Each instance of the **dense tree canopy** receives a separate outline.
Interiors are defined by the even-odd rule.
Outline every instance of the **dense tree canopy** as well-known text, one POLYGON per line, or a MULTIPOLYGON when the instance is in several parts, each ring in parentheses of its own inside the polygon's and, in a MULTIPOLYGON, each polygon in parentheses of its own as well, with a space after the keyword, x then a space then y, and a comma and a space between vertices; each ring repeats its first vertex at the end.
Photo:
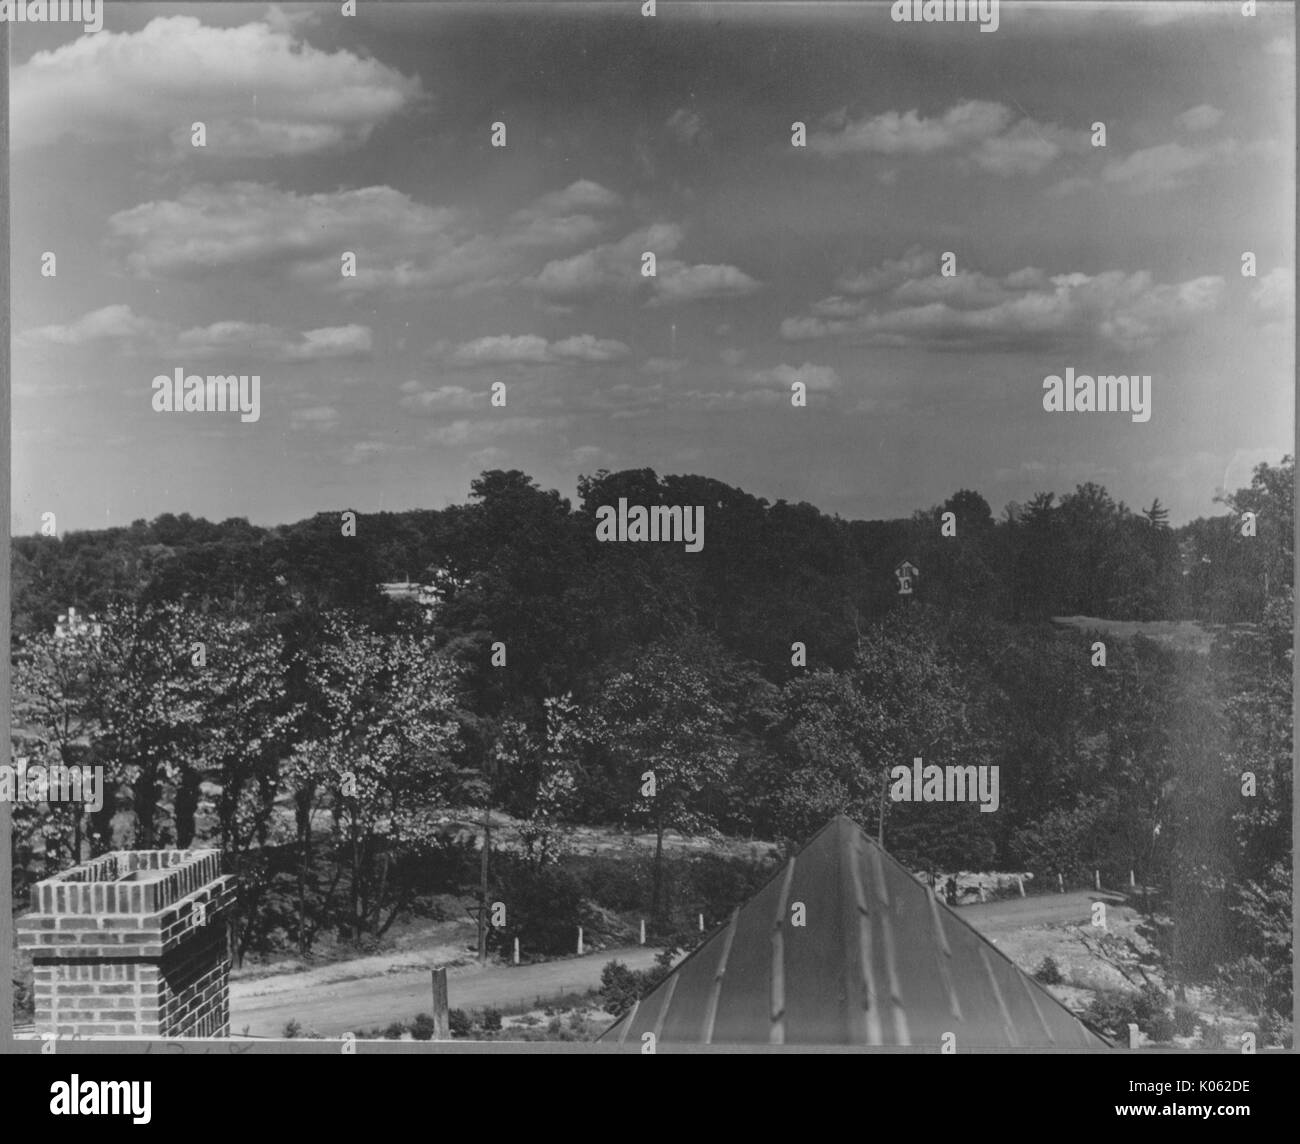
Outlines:
POLYGON ((241 942, 252 949, 280 940, 305 950, 325 923, 353 937, 381 931, 411 902, 420 871, 461 860, 440 841, 437 816, 449 806, 495 806, 521 819, 531 867, 512 876, 543 880, 573 821, 666 830, 721 831, 795 842, 840 810, 852 814, 914 868, 1004 868, 1081 880, 1097 868, 1117 883, 1133 871, 1167 893, 1175 921, 1169 948, 1183 975, 1206 978, 1233 966, 1257 1006, 1289 1007, 1292 624, 1294 463, 1258 466, 1249 487, 1223 496, 1225 512, 1173 528, 1158 500, 1136 513, 1092 482, 994 511, 969 488, 902 521, 844 521, 807 504, 771 503, 711 479, 635 470, 581 478, 576 505, 517 471, 483 472, 464 506, 357 516, 353 534, 335 512, 273 528, 168 515, 124 528, 13 540, 16 749, 33 757, 92 760, 108 770, 111 796, 99 815, 17 816, 18 880, 63 866, 81 849, 207 841, 226 850, 241 872, 241 942), (919 757, 939 765, 998 766, 1002 777, 998 813, 967 805, 894 804, 886 796, 889 769, 919 757), (599 542, 595 511, 622 498, 641 506, 704 506, 705 545, 599 542), (1100 631, 1116 621, 1195 621, 1208 636, 1201 650, 1100 631), (101 634, 56 639, 55 620, 71 606, 100 620, 101 634), (386 597, 381 584, 408 579, 429 586, 426 600, 386 597), (293 884, 294 906, 277 913, 265 891, 279 879, 293 884), (912 594, 901 594, 893 571, 906 560, 920 569, 912 594))

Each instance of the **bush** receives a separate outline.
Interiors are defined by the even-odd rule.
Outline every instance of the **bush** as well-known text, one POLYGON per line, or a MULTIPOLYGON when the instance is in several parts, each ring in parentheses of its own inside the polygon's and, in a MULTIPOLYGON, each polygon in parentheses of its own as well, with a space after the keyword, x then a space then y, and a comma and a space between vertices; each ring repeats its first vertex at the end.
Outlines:
POLYGON ((607 963, 602 970, 600 991, 603 1009, 617 1017, 624 1015, 641 996, 642 980, 643 975, 616 959, 607 963))
POLYGON ((635 1002, 649 994, 669 974, 673 950, 669 949, 661 952, 656 959, 658 963, 655 967, 644 971, 634 970, 617 960, 607 963, 602 969, 600 995, 603 1009, 619 1018, 630 1010, 635 1002))
POLYGON ((648 911, 652 892, 652 877, 650 864, 638 858, 599 858, 584 862, 578 868, 578 876, 587 897, 600 906, 616 912, 648 911))
POLYGON ((704 912, 707 919, 717 920, 728 916, 735 907, 748 900, 753 894, 772 874, 772 864, 710 854, 701 854, 691 859, 688 874, 688 881, 692 913, 704 912))
POLYGON ((1291 1048, 1290 1023, 1283 1015, 1272 1009, 1266 1009, 1259 1017, 1257 1029, 1257 1047, 1260 1049, 1277 1046, 1291 1048))
POLYGON ((499 879, 497 892, 507 905, 506 925, 488 929, 489 947, 502 952, 510 952, 514 937, 519 939, 522 949, 530 954, 556 955, 575 952, 578 926, 586 923, 583 894, 577 879, 563 866, 549 865, 534 869, 518 862, 498 860, 499 879))
POLYGON ((1179 1036, 1194 1036, 1199 1023, 1197 1013, 1191 1006, 1184 1002, 1179 1002, 1174 1005, 1173 1018, 1174 1033, 1179 1036))
POLYGON ((1153 1041, 1167 1042, 1172 1039, 1175 1029, 1174 1019, 1171 1013, 1167 996, 1156 987, 1148 984, 1139 992, 1136 1010, 1139 1027, 1153 1041))
POLYGON ((281 1037, 287 1039, 294 1039, 303 1037, 303 1028, 300 1022, 296 1019, 292 1019, 285 1024, 282 1030, 281 1037))
POLYGON ((468 1037, 472 1030, 472 1023, 470 1018, 464 1010, 458 1008, 454 1008, 449 1011, 448 1019, 449 1031, 453 1037, 468 1037))
POLYGON ((436 1030, 434 1018, 426 1013, 421 1013, 416 1016, 411 1024, 410 1030, 414 1039, 421 1041, 427 1041, 432 1039, 436 1030))
POLYGON ((1059 985, 1065 980, 1057 962, 1050 956, 1045 956, 1040 966, 1034 973, 1034 977, 1041 983, 1047 985, 1059 985))
POLYGON ((496 1032, 502 1030, 502 1014, 497 1010, 493 1008, 484 1009, 482 1016, 482 1028, 487 1032, 496 1032))
POLYGON ((1200 1026, 1201 1036, 1201 1047, 1208 1049, 1218 1049, 1224 1047, 1225 1041, 1222 1029, 1219 1025, 1205 1022, 1201 1022, 1200 1026))
POLYGON ((383 1032, 383 1039, 400 1040, 406 1031, 406 1027, 402 1022, 394 1021, 387 1026, 383 1032))
POLYGON ((1135 1023, 1144 1034, 1153 1041, 1169 1041, 1174 1034, 1174 1021, 1169 1011, 1167 1000, 1162 991, 1148 984, 1138 993, 1118 990, 1109 990, 1098 993, 1085 1013, 1086 1019, 1111 1037, 1122 1043, 1127 1043, 1129 1023, 1135 1023))

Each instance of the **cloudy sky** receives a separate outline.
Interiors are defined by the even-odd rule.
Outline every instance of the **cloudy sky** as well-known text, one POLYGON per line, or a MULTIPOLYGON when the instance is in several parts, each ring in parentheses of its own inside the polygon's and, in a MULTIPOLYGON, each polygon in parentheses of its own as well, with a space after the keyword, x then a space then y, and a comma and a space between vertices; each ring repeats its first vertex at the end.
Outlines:
POLYGON ((995 507, 1093 479, 1136 507, 1158 495, 1177 521, 1214 511, 1213 492, 1247 483, 1252 464, 1290 452, 1294 426, 1294 11, 1291 5, 1132 5, 1002 5, 999 27, 893 24, 888 4, 668 5, 644 20, 637 5, 361 4, 352 18, 337 5, 107 4, 101 34, 58 25, 11 27, 14 531, 31 533, 51 510, 61 530, 119 524, 168 511, 275 524, 323 510, 434 507, 461 501, 482 468, 519 468, 570 494, 580 473, 643 466, 715 477, 771 499, 805 500, 855 519, 903 515, 973 486, 995 507), (1065 371, 1152 375, 1152 418, 1044 412, 1042 378, 1065 371), (261 419, 153 412, 151 379, 175 372, 261 375, 261 419), (794 380, 806 382, 808 407, 791 408, 794 380), (489 406, 492 383, 506 383, 507 407, 489 406), (790 145, 794 121, 807 123, 807 147, 790 145), (41 277, 43 252, 57 254, 57 277, 41 277), (640 275, 644 251, 657 254, 656 278, 640 275), (192 123, 205 124, 207 147, 191 146, 192 123), (1244 251, 1255 252, 1257 276, 1242 277, 1244 251), (506 147, 490 146, 496 121, 506 124, 506 147), (356 253, 356 277, 340 273, 345 251, 356 253))

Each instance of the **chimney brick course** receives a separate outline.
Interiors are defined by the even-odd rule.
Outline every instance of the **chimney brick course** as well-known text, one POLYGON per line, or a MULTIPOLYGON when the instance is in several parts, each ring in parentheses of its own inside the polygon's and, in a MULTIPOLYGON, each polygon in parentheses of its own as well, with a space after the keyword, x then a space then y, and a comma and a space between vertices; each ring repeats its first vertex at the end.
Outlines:
POLYGON ((86 1036, 208 1037, 229 1036, 229 969, 228 919, 235 900, 235 879, 221 874, 219 852, 198 850, 115 851, 36 884, 31 891, 32 911, 17 920, 18 944, 29 952, 33 963, 36 1024, 39 1032, 86 1036))

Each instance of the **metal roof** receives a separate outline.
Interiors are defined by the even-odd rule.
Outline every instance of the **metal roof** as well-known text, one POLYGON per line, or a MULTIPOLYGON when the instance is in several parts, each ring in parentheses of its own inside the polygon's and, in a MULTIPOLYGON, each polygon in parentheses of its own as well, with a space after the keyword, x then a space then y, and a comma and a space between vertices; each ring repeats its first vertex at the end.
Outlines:
POLYGON ((955 1034, 955 1050, 1027 1047, 1094 1050, 1111 1046, 963 920, 850 819, 839 815, 824 827, 776 875, 600 1039, 640 1043, 643 1033, 654 1032, 657 1044, 810 1044, 815 1045, 940 1046, 945 1032, 955 1034), (800 902, 805 924, 797 924, 800 902))

